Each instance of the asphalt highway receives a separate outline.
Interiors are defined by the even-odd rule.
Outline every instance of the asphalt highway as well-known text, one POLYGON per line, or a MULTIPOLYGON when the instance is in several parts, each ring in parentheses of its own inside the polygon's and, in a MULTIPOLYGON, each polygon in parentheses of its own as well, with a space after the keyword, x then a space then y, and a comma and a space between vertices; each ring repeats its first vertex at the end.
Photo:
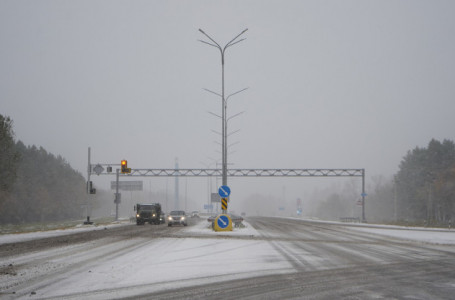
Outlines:
POLYGON ((324 224, 288 219, 258 217, 247 219, 250 224, 261 233, 261 239, 267 240, 281 255, 283 260, 292 264, 296 272, 289 274, 271 275, 231 281, 182 289, 148 296, 158 299, 179 299, 183 298, 238 299, 455 299, 455 250, 453 246, 433 245, 388 238, 354 231, 347 226, 332 224, 324 224))
MULTIPOLYGON (((250 217, 246 221, 259 232, 260 236, 230 236, 230 241, 250 239, 264 241, 279 253, 279 261, 292 267, 286 274, 271 274, 206 283, 195 281, 191 286, 165 289, 155 292, 119 297, 123 299, 455 299, 455 250, 453 246, 427 244, 383 237, 353 230, 349 226, 317 223, 293 219, 250 217)), ((125 255, 149 244, 151 239, 174 239, 227 239, 221 236, 185 235, 186 227, 174 227, 130 224, 109 229, 0 245, 0 299, 40 299, 38 291, 49 286, 62 277, 68 278, 95 263, 109 262, 110 258, 125 255), (47 262, 60 260, 71 256, 69 263, 51 264, 47 262)), ((103 294, 101 290, 96 299, 108 299, 115 287, 103 294)), ((82 292, 62 299, 91 298, 82 292)), ((205 220, 192 220, 189 227, 205 220)))

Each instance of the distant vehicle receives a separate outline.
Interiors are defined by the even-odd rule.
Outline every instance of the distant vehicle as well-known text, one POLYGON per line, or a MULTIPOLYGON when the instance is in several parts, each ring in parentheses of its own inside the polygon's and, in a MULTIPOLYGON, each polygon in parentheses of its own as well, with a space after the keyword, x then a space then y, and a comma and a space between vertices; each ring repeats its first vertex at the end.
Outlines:
POLYGON ((191 216, 193 218, 199 218, 199 212, 197 211, 192 211, 191 216))
POLYGON ((160 224, 161 222, 160 218, 162 213, 161 209, 161 205, 158 203, 154 203, 150 204, 136 204, 134 208, 136 212, 136 221, 137 225, 143 225, 147 222, 150 224, 160 224))
POLYGON ((176 225, 180 225, 187 226, 187 218, 185 212, 186 211, 172 211, 169 213, 168 220, 168 226, 176 225))

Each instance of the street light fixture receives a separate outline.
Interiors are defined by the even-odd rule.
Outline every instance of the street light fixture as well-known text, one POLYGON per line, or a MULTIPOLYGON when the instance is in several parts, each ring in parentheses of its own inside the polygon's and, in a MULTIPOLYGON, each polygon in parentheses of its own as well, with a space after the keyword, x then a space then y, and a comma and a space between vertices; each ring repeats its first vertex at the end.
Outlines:
MULTIPOLYGON (((227 142, 226 125, 226 109, 227 103, 225 98, 224 75, 224 55, 227 48, 243 41, 246 38, 237 39, 249 29, 244 30, 230 41, 222 48, 217 42, 201 29, 198 30, 212 42, 198 40, 203 43, 211 46, 217 48, 220 52, 221 56, 222 74, 222 91, 221 95, 214 92, 207 90, 222 97, 222 102, 222 185, 227 185, 227 151, 226 146, 227 142)), ((233 94, 229 95, 232 96, 233 94)))
POLYGON ((246 39, 243 38, 238 40, 239 37, 249 29, 244 30, 230 41, 223 47, 222 47, 213 39, 206 33, 201 29, 198 30, 207 37, 212 43, 206 41, 200 40, 199 41, 205 44, 212 46, 216 48, 220 51, 221 56, 222 72, 222 91, 221 95, 222 101, 222 184, 227 186, 227 150, 226 144, 227 140, 226 127, 226 100, 224 96, 225 95, 224 78, 224 55, 227 48, 236 44, 246 39))

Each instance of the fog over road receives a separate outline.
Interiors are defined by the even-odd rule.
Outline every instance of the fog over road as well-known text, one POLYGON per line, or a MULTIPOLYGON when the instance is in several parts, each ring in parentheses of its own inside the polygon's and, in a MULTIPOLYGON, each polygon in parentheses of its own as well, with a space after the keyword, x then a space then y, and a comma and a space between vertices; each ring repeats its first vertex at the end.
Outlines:
POLYGON ((324 299, 452 299, 455 292, 455 247, 448 245, 435 245, 390 238, 356 230, 348 225, 318 223, 294 219, 251 217, 245 221, 258 233, 251 235, 230 235, 226 233, 215 234, 206 228, 206 220, 191 220, 189 227, 145 226, 130 224, 68 235, 0 245, 0 297, 7 299, 116 299, 181 299, 185 298, 224 299, 287 299, 291 298, 324 299))

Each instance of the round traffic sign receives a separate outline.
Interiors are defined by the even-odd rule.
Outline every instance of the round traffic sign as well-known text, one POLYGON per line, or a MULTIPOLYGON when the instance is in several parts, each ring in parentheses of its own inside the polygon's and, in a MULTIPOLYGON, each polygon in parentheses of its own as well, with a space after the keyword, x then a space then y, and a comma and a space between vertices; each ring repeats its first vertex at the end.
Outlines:
POLYGON ((232 231, 232 221, 229 215, 223 214, 219 214, 215 219, 213 223, 213 229, 216 231, 232 231))
POLYGON ((229 196, 231 192, 230 188, 227 186, 224 185, 220 187, 218 191, 220 196, 220 197, 224 198, 229 197, 229 196))
POLYGON ((227 216, 225 215, 221 215, 217 220, 217 222, 218 226, 222 229, 226 228, 229 224, 229 220, 227 216))

